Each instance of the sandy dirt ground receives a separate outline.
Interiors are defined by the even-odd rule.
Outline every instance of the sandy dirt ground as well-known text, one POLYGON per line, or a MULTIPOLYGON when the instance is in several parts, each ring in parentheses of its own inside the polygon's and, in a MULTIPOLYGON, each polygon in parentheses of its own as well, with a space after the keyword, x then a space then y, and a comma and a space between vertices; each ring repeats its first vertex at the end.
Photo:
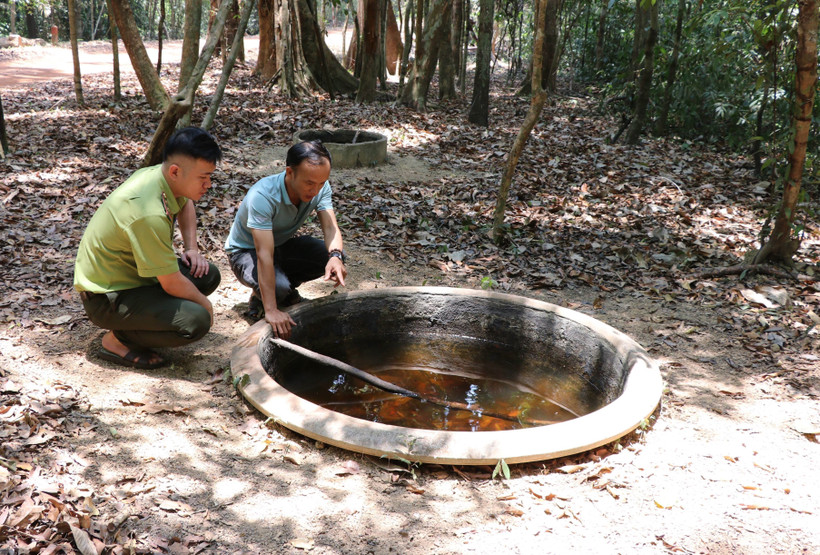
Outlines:
MULTIPOLYGON (((0 49, 0 83, 5 88, 18 88, 56 79, 73 79, 73 58, 69 43, 61 43, 57 46, 36 46, 14 49, 0 49)), ((96 41, 88 43, 81 43, 78 50, 81 74, 109 73, 113 71, 113 59, 110 42, 96 41)), ((163 64, 178 64, 181 56, 182 40, 163 41, 162 56, 163 64)), ((122 40, 118 44, 120 71, 125 72, 134 72, 122 40)), ((148 55, 154 64, 157 61, 159 50, 157 41, 150 41, 145 44, 148 55)), ((258 48, 258 37, 247 37, 246 42, 246 52, 255 58, 258 48)))
MULTIPOLYGON (((211 333, 197 344, 169 352, 174 365, 151 372, 117 368, 95 357, 102 332, 89 324, 72 290, 57 293, 70 301, 69 310, 56 313, 45 298, 39 310, 9 318, 0 329, 0 366, 9 378, 4 391, 21 391, 45 404, 58 392, 71 391, 81 402, 70 418, 74 432, 66 441, 44 448, 38 462, 55 470, 43 477, 42 487, 87 496, 98 510, 123 523, 123 530, 158 553, 325 554, 390 554, 698 553, 722 555, 820 553, 820 497, 816 483, 820 446, 812 432, 820 431, 816 358, 805 354, 763 369, 725 330, 726 323, 707 307, 612 291, 602 302, 597 291, 570 284, 557 290, 529 290, 512 283, 507 292, 552 302, 589 314, 631 335, 660 361, 666 386, 661 405, 649 428, 595 451, 559 460, 513 466, 510 479, 491 479, 492 467, 409 466, 325 446, 272 424, 240 398, 228 380, 230 350, 250 323, 243 317, 248 293, 233 277, 221 252, 208 253, 220 267, 224 282, 212 297, 216 321, 211 333)), ((426 266, 408 272, 386 253, 350 241, 348 290, 424 284, 478 288, 479 282, 426 266)), ((440 178, 440 171, 421 160, 390 154, 389 164, 375 169, 334 171, 332 181, 363 184, 417 177, 420 182, 440 178)), ((247 169, 249 177, 259 177, 282 167, 282 148, 260 153, 258 165, 247 169)), ((301 287, 307 299, 331 293, 329 285, 314 281, 301 287)))
MULTIPOLYGON (((70 324, 4 331, 0 339, 0 362, 16 384, 33 391, 63 384, 81 394, 85 429, 49 455, 64 464, 65 475, 54 478, 63 488, 87 488, 99 504, 130 516, 134 536, 161 545, 173 538, 201 537, 207 553, 448 553, 554 553, 599 551, 609 553, 820 553, 816 467, 819 446, 800 432, 817 424, 817 390, 799 392, 788 387, 789 376, 768 376, 745 366, 743 348, 723 343, 714 315, 701 307, 614 296, 594 310, 595 292, 574 288, 553 292, 511 291, 577 309, 622 330, 653 350, 661 361, 667 390, 652 428, 590 453, 554 461, 513 466, 511 479, 491 479, 491 467, 413 466, 330 448, 266 422, 220 377, 228 370, 230 349, 250 323, 242 316, 248 292, 234 280, 221 253, 210 253, 220 264, 224 283, 213 296, 216 326, 201 343, 172 352, 173 366, 150 372, 116 368, 94 357, 102 333, 86 322, 79 301, 72 306, 70 324), (658 338, 674 341, 673 349, 658 338)), ((370 252, 362 245, 349 245, 349 290, 408 285, 478 286, 424 267, 414 272, 399 271, 388 255, 370 252)), ((423 162, 395 160, 381 171, 385 179, 427 170, 423 162)), ((304 297, 313 298, 331 293, 329 285, 314 281, 301 287, 304 297)), ((362 179, 354 170, 344 170, 335 179, 362 179)), ((277 167, 275 153, 264 168, 277 167)))

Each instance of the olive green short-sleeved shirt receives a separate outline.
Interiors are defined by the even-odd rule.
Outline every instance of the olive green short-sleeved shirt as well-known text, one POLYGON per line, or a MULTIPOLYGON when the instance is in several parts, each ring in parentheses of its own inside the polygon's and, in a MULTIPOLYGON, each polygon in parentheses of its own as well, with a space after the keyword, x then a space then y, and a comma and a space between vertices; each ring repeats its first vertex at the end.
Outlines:
POLYGON ((173 246, 173 229, 175 216, 188 199, 181 197, 175 198, 162 174, 161 164, 139 170, 109 195, 92 217, 80 243, 75 263, 74 284, 76 290, 94 293, 104 293, 157 284, 157 276, 172 274, 179 271, 176 253, 173 246))

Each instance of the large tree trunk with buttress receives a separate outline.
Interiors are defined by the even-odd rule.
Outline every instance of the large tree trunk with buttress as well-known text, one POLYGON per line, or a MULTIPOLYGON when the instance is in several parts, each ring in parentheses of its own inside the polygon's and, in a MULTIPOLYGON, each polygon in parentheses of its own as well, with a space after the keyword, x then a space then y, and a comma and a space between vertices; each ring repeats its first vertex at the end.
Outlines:
POLYGON ((343 94, 354 94, 358 88, 358 81, 341 65, 322 39, 318 29, 318 25, 313 7, 312 0, 288 0, 293 2, 298 20, 298 26, 301 51, 304 63, 301 69, 309 72, 311 77, 320 88, 326 91, 343 94))
POLYGON ((782 198, 770 237, 755 256, 754 263, 776 261, 791 264, 793 255, 800 246, 800 238, 793 236, 793 229, 800 192, 810 130, 818 76, 818 27, 820 23, 820 0, 798 0, 799 7, 797 29, 797 43, 795 55, 795 94, 792 121, 792 142, 790 146, 789 167, 782 198))
MULTIPOLYGON (((395 75, 402 57, 403 51, 403 45, 398 25, 392 5, 392 1, 386 1, 387 8, 386 21, 387 24, 385 41, 386 69, 391 75, 395 75)), ((360 25, 354 26, 349 48, 344 56, 344 66, 349 69, 354 68, 357 62, 358 45, 360 37, 363 33, 361 27, 364 19, 365 11, 365 0, 358 0, 358 10, 356 20, 360 25)))
POLYGON ((111 0, 112 9, 119 31, 135 72, 148 102, 153 110, 164 110, 170 102, 169 96, 164 88, 146 51, 130 5, 129 0, 111 0))

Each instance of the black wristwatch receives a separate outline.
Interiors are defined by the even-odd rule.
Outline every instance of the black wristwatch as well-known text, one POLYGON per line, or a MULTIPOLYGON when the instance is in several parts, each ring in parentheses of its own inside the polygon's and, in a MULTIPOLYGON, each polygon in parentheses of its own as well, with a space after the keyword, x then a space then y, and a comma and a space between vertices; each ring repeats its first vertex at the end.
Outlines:
POLYGON ((329 257, 334 257, 339 258, 342 262, 344 265, 346 262, 346 257, 343 251, 339 249, 334 249, 329 252, 329 257))

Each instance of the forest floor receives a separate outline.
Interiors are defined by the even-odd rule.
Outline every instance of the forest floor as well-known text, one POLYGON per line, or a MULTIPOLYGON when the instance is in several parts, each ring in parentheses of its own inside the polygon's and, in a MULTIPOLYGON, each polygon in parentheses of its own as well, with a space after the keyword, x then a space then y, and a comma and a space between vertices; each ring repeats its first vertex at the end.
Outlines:
MULTIPOLYGON (((474 127, 465 120, 469 97, 435 104, 422 114, 389 104, 359 105, 322 96, 288 101, 251 76, 251 65, 237 67, 213 131, 226 153, 211 191, 199 202, 201 244, 223 273, 222 286, 212 295, 216 321, 210 335, 192 346, 166 352, 174 364, 152 372, 118 368, 95 357, 102 331, 89 324, 72 285, 73 258, 86 223, 104 197, 138 167, 159 117, 146 105, 133 75, 123 75, 123 100, 113 103, 109 73, 84 77, 86 107, 75 104, 71 80, 50 81, 2 92, 12 153, 0 163, 0 280, 0 546, 27 552, 107 553, 518 554, 567 552, 756 554, 820 553, 820 498, 817 493, 820 374, 820 232, 816 221, 808 221, 794 272, 716 275, 703 271, 737 265, 756 244, 764 216, 774 202, 747 159, 714 146, 649 137, 637 147, 609 143, 618 121, 604 111, 595 91, 565 91, 551 100, 527 145, 509 199, 510 243, 497 247, 487 238, 503 163, 529 104, 495 79, 489 128, 474 127), (492 477, 492 467, 405 465, 324 446, 270 423, 238 395, 230 380, 229 351, 250 323, 243 317, 248 293, 229 271, 221 246, 237 206, 248 187, 258 178, 280 170, 293 131, 322 127, 370 129, 390 136, 386 165, 332 172, 336 208, 349 257, 348 291, 423 284, 492 289, 558 304, 590 315, 636 338, 660 363, 666 388, 651 426, 591 452, 555 460, 512 466, 510 478, 492 477)), ((194 121, 201 119, 219 75, 218 61, 203 81, 194 121)), ((312 281, 301 288, 308 299, 330 294, 329 285, 312 281)), ((161 74, 169 89, 177 82, 173 65, 161 74)))

